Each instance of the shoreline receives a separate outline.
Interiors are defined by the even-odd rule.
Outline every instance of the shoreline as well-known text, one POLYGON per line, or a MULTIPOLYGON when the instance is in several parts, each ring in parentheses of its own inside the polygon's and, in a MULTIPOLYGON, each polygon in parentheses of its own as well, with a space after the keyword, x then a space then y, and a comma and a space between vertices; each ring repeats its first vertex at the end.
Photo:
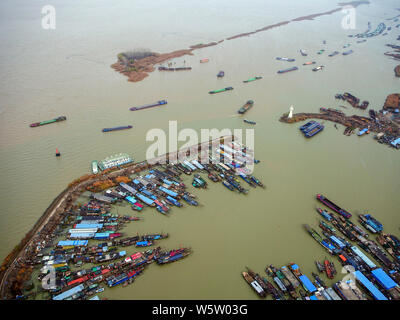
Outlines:
POLYGON ((352 6, 355 8, 363 4, 370 4, 370 1, 352 1, 348 2, 343 2, 336 4, 340 7, 338 8, 327 11, 308 15, 270 25, 256 30, 235 35, 221 40, 203 44, 192 45, 189 49, 184 49, 178 50, 168 53, 155 53, 148 57, 136 60, 132 63, 124 63, 118 56, 118 61, 110 66, 116 71, 119 72, 128 77, 128 81, 133 82, 139 82, 149 76, 149 74, 155 70, 155 65, 162 63, 166 61, 186 55, 193 55, 192 51, 206 47, 219 45, 221 43, 225 40, 231 40, 246 36, 250 36, 253 34, 289 24, 291 22, 296 22, 306 20, 313 20, 319 16, 330 15, 341 10, 346 6, 352 6))

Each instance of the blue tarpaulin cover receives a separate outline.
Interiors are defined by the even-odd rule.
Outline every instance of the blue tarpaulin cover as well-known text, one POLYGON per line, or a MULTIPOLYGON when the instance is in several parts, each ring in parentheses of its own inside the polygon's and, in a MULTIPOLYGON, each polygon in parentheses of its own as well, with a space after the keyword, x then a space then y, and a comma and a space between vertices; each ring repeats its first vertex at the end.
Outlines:
POLYGON ((159 189, 160 190, 164 192, 173 197, 176 197, 178 194, 170 190, 160 186, 159 189))
POLYGON ((63 300, 73 295, 74 294, 79 292, 83 290, 84 288, 84 287, 81 283, 81 285, 75 287, 60 294, 54 297, 53 296, 53 300, 63 300))
POLYGON ((72 240, 69 240, 65 241, 60 241, 58 242, 58 246, 86 246, 88 244, 88 240, 78 240, 70 241, 72 240))
POLYGON ((306 290, 310 292, 315 292, 317 290, 316 288, 308 278, 306 275, 301 275, 299 278, 303 285, 306 290))
POLYGON ((311 295, 313 296, 310 296, 310 300, 318 300, 316 296, 315 295, 311 295))
POLYGON ((380 268, 372 271, 371 273, 376 280, 387 290, 388 290, 397 286, 397 283, 391 278, 380 268))
POLYGON ((358 281, 369 291, 376 300, 388 300, 368 279, 359 271, 358 271, 353 272, 353 273, 358 281))

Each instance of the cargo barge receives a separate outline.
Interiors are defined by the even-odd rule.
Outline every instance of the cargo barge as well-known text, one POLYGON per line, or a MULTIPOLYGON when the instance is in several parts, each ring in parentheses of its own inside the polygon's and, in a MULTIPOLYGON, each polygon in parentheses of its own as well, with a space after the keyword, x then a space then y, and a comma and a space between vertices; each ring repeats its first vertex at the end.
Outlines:
POLYGON ((284 61, 293 62, 295 61, 295 59, 283 57, 276 57, 276 60, 284 61))
POLYGON ((342 55, 348 55, 354 52, 352 51, 354 50, 349 50, 344 52, 343 51, 342 55))
POLYGON ((59 116, 61 117, 53 118, 55 119, 39 122, 38 122, 30 124, 30 127, 36 127, 57 122, 65 121, 67 118, 64 116, 59 116))
POLYGON ((161 66, 157 69, 160 71, 179 71, 192 70, 192 67, 181 67, 173 68, 163 67, 161 66))
POLYGON ((130 125, 126 126, 122 126, 109 128, 104 128, 103 127, 102 132, 108 132, 122 130, 126 129, 130 129, 133 127, 130 125))
POLYGON ((333 52, 327 56, 332 57, 340 53, 337 51, 335 51, 333 52))
POLYGON ((254 101, 252 100, 248 100, 238 111, 239 114, 243 114, 249 110, 254 104, 254 101))
POLYGON ((233 87, 226 87, 226 88, 215 90, 209 91, 209 94, 213 94, 227 91, 232 90, 233 90, 233 87))
POLYGON ((284 73, 292 71, 298 70, 298 67, 293 67, 291 68, 285 69, 277 71, 277 73, 281 74, 284 73))
POLYGON ((312 137, 323 130, 324 128, 325 127, 321 124, 320 123, 317 127, 310 131, 305 133, 305 137, 307 138, 311 138, 312 137))
POLYGON ((245 83, 251 82, 257 80, 262 79, 262 77, 261 76, 257 76, 243 81, 245 83))
POLYGON ((352 216, 350 213, 343 209, 338 206, 321 194, 317 194, 316 197, 317 199, 325 205, 333 210, 345 218, 348 219, 352 216))
POLYGON ((161 100, 155 103, 150 104, 137 107, 133 107, 129 109, 132 111, 135 111, 149 108, 167 104, 167 101, 165 100, 161 100))

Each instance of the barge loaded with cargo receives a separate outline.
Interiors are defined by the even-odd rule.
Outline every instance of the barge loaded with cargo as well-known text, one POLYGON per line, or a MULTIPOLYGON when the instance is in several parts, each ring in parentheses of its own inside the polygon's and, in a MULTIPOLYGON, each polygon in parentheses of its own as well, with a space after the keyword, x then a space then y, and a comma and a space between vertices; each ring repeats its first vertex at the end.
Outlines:
POLYGON ((248 100, 238 111, 239 114, 243 114, 249 110, 254 104, 254 101, 252 100, 248 100))
POLYGON ((350 213, 345 210, 341 208, 331 201, 321 194, 317 194, 316 197, 317 199, 325 205, 333 210, 345 218, 348 219, 352 216, 350 213))
POLYGON ((122 130, 126 129, 130 129, 133 127, 130 125, 126 126, 122 126, 109 128, 104 128, 103 127, 102 132, 108 132, 122 130))
POLYGON ((149 108, 158 106, 167 104, 167 101, 165 100, 161 100, 154 103, 145 105, 136 107, 131 107, 130 109, 131 111, 135 111, 149 108))
POLYGON ((226 87, 226 88, 215 90, 209 91, 209 94, 213 94, 227 91, 232 90, 233 90, 233 87, 226 87))
POLYGON ((255 76, 255 77, 242 81, 245 83, 252 82, 253 81, 262 79, 262 77, 260 76, 255 76))
POLYGON ((57 122, 65 121, 67 118, 64 116, 60 116, 56 118, 53 118, 55 119, 39 122, 38 122, 30 124, 30 127, 36 127, 57 122))
POLYGON ((281 74, 284 73, 292 71, 298 70, 298 67, 292 67, 290 68, 277 71, 277 73, 281 74))

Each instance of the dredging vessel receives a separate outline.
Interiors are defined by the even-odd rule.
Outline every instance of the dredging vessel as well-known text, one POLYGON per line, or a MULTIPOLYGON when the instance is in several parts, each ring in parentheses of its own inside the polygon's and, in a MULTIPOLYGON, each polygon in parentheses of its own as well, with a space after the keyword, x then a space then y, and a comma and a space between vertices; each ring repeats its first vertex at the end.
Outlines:
POLYGON ((158 101, 154 103, 141 106, 137 107, 131 107, 130 109, 131 111, 135 111, 149 108, 167 104, 167 101, 165 100, 161 100, 159 101, 158 101))
POLYGON ((38 122, 30 124, 30 127, 36 127, 57 122, 64 121, 67 119, 65 116, 60 116, 56 118, 53 118, 55 119, 39 122, 38 122))

